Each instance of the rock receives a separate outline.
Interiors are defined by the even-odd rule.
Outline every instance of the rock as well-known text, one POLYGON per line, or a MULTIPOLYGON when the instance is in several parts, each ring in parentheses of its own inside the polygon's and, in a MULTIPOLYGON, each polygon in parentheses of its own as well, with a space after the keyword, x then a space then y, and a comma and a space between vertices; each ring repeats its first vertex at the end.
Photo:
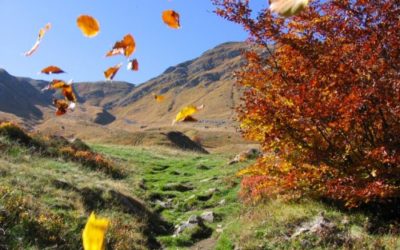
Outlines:
POLYGON ((176 229, 174 233, 174 237, 175 237, 181 234, 185 231, 189 229, 191 239, 195 241, 198 240, 210 237, 212 233, 212 229, 208 227, 203 223, 203 219, 200 217, 192 214, 186 222, 181 223, 181 224, 176 226, 176 229))
POLYGON ((326 218, 325 218, 323 214, 319 214, 319 215, 315 217, 312 221, 304 223, 299 227, 296 230, 291 236, 292 239, 297 237, 303 234, 309 233, 311 234, 315 234, 320 236, 323 235, 327 235, 333 233, 337 228, 336 224, 333 223, 326 218))
POLYGON ((226 201, 227 200, 223 199, 219 202, 217 203, 220 205, 225 205, 226 201))
POLYGON ((227 163, 230 165, 234 164, 248 160, 253 159, 255 159, 261 155, 261 151, 255 148, 252 148, 244 152, 242 152, 237 155, 229 162, 227 163))
POLYGON ((214 194, 220 191, 218 188, 211 188, 207 190, 207 194, 214 194))
POLYGON ((197 215, 191 215, 187 221, 180 224, 175 227, 176 229, 174 233, 176 236, 182 233, 184 230, 196 227, 197 226, 198 226, 201 220, 200 217, 196 216, 197 215))
POLYGON ((165 201, 157 200, 156 199, 155 204, 163 208, 168 209, 169 209, 173 207, 172 199, 168 199, 165 201))
POLYGON ((222 233, 223 231, 222 225, 220 224, 218 224, 216 230, 217 233, 222 233))
POLYGON ((211 211, 207 211, 203 213, 202 213, 200 217, 203 220, 207 222, 211 222, 210 223, 214 222, 214 220, 215 214, 211 211))

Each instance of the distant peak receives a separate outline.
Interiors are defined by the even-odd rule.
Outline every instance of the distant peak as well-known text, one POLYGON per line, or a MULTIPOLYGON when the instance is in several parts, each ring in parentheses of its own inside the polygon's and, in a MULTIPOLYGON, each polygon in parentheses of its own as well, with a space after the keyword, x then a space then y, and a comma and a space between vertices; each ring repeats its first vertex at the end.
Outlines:
POLYGON ((3 74, 7 75, 11 75, 5 70, 6 69, 0 68, 0 74, 5 75, 3 74))

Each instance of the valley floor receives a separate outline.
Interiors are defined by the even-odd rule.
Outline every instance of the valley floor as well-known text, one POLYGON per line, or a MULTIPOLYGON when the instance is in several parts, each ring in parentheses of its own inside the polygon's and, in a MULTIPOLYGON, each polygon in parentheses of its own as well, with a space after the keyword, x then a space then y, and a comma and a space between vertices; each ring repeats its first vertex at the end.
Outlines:
POLYGON ((139 147, 95 144, 90 146, 94 151, 106 156, 120 167, 124 174, 118 177, 86 167, 81 162, 70 161, 60 157, 47 157, 0 136, 0 249, 81 249, 81 231, 91 210, 111 220, 111 226, 107 234, 107 245, 109 249, 262 249, 400 249, 399 226, 391 225, 387 231, 373 232, 368 228, 368 215, 357 213, 346 213, 319 202, 311 201, 304 201, 300 203, 290 203, 279 201, 271 201, 255 205, 242 203, 238 196, 241 180, 235 175, 238 170, 251 163, 250 161, 231 165, 227 164, 234 155, 227 153, 201 154, 177 150, 165 147, 139 147), (314 235, 312 229, 305 227, 317 218, 321 218, 333 230, 314 235), (193 226, 187 227, 189 218, 194 218, 193 226), (195 216, 203 216, 202 221, 195 216), (176 226, 181 226, 181 230, 177 230, 176 226))

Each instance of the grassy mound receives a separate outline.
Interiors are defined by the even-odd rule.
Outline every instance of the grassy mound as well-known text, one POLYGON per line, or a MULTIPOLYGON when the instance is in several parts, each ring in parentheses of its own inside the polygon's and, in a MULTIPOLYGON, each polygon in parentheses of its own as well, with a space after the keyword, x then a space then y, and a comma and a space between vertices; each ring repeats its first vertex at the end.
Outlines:
MULTIPOLYGON (((94 170, 99 170, 116 179, 124 177, 123 169, 108 158, 91 150, 83 141, 77 139, 71 142, 62 137, 57 136, 45 137, 38 135, 29 135, 16 125, 8 122, 0 123, 0 136, 4 137, 8 142, 17 144, 20 146, 28 148, 31 153, 41 155, 45 157, 50 157, 57 158, 61 157, 67 160, 80 163, 81 165, 94 170)), ((5 146, 2 150, 6 150, 5 146)))

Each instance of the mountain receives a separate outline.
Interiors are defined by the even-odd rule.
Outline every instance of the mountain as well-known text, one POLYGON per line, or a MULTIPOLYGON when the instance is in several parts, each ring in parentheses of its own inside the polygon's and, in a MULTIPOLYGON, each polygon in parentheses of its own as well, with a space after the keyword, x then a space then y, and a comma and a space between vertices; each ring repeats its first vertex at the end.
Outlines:
POLYGON ((41 92, 35 88, 32 84, 33 80, 22 78, 15 77, 11 75, 6 71, 4 69, 0 69, 0 112, 11 114, 20 118, 28 122, 31 121, 37 121, 43 118, 44 115, 41 108, 48 107, 52 100, 48 100, 47 96, 43 96, 41 92))
POLYGON ((205 104, 206 108, 195 116, 210 126, 217 125, 222 125, 231 123, 234 113, 233 109, 236 105, 239 99, 239 93, 234 84, 234 72, 238 70, 242 62, 242 52, 245 47, 243 43, 230 42, 220 45, 206 52, 196 59, 190 60, 169 68, 161 75, 148 81, 140 85, 123 98, 112 110, 118 117, 124 117, 124 120, 120 120, 115 123, 139 123, 154 126, 161 126, 164 124, 170 124, 178 111, 183 107, 189 104, 205 104), (155 103, 152 93, 164 95, 166 97, 164 102, 160 103, 155 103))
POLYGON ((194 116, 200 121, 189 126, 206 128, 211 127, 232 127, 234 114, 233 108, 237 106, 240 96, 240 92, 234 84, 234 72, 238 70, 243 62, 242 53, 246 47, 245 43, 233 42, 225 43, 205 52, 199 57, 168 68, 160 75, 138 86, 125 82, 91 82, 74 83, 74 88, 77 94, 79 103, 77 110, 62 117, 55 117, 52 102, 54 92, 48 91, 43 93, 41 89, 49 82, 11 76, 4 70, 0 70, 0 119, 9 119, 13 117, 31 125, 35 124, 37 128, 44 130, 67 126, 71 129, 77 130, 85 127, 118 129, 132 131, 140 130, 144 128, 152 128, 170 126, 172 120, 182 107, 192 104, 196 105, 205 104, 205 109, 194 116), (165 96, 165 100, 158 104, 154 99, 153 94, 160 94, 165 96))

